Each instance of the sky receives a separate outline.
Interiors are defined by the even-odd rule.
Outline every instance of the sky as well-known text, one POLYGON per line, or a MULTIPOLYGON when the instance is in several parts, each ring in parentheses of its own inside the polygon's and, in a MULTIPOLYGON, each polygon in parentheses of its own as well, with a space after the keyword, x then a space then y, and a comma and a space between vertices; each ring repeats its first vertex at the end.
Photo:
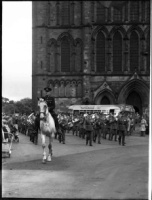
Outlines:
POLYGON ((26 1, 28 2, 20 1, 3 1, 2 4, 2 97, 8 98, 10 100, 18 101, 24 98, 32 98, 32 1, 26 1))

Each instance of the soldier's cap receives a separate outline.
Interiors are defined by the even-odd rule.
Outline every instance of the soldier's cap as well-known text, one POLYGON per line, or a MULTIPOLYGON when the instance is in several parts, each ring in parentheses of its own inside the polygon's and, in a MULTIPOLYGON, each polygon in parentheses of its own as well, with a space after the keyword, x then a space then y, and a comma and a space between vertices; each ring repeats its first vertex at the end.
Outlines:
POLYGON ((51 91, 52 89, 48 87, 46 87, 43 89, 47 92, 51 91))

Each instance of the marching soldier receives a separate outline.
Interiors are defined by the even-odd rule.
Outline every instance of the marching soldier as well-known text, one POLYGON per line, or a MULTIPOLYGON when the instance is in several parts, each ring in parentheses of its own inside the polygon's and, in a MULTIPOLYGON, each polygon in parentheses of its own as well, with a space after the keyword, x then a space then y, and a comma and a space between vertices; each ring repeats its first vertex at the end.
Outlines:
POLYGON ((112 113, 110 113, 109 116, 109 140, 112 140, 113 130, 113 126, 114 122, 113 124, 114 120, 114 117, 112 113))
POLYGON ((119 139, 119 145, 123 144, 121 145, 124 146, 125 146, 125 135, 127 128, 127 121, 124 116, 123 117, 120 113, 118 120, 119 132, 119 136, 118 141, 119 139))
POLYGON ((84 119, 81 115, 80 120, 79 126, 80 124, 79 131, 79 137, 84 139, 85 135, 84 134, 84 130, 83 126, 84 122, 84 119))
POLYGON ((113 133, 112 138, 113 140, 113 135, 115 135, 115 141, 117 141, 117 137, 118 127, 118 123, 116 117, 115 117, 113 125, 113 133))
POLYGON ((87 146, 89 141, 89 145, 92 146, 93 132, 93 128, 91 122, 90 116, 87 116, 85 120, 85 124, 86 134, 86 144, 87 146))
POLYGON ((118 128, 116 117, 113 116, 113 119, 111 125, 111 138, 109 139, 113 140, 113 136, 115 136, 115 138, 114 138, 116 142, 117 140, 117 126, 118 128))
POLYGON ((96 122, 96 130, 98 142, 98 144, 101 144, 101 120, 98 118, 96 122))

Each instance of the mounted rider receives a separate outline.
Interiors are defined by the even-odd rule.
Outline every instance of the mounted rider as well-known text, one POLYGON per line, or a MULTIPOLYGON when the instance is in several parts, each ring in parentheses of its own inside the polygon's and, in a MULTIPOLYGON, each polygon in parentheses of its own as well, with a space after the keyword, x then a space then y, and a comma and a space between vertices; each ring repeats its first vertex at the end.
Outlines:
POLYGON ((55 106, 55 101, 54 97, 51 96, 51 93, 52 89, 48 87, 45 87, 44 89, 46 93, 46 94, 43 98, 46 102, 48 106, 48 109, 54 120, 56 129, 57 131, 59 127, 58 119, 56 113, 54 112, 55 106))

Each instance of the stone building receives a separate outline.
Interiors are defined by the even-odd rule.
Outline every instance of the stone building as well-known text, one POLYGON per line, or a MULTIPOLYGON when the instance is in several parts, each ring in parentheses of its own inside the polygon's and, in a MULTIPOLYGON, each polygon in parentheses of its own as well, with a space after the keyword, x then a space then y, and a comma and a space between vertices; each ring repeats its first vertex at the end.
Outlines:
POLYGON ((135 110, 142 114, 149 105, 150 77, 150 1, 145 0, 141 1, 32 1, 32 27, 33 31, 32 40, 32 91, 33 107, 37 108, 37 97, 43 96, 43 88, 50 85, 52 92, 58 106, 77 104, 119 104, 126 103, 134 106, 135 110))

